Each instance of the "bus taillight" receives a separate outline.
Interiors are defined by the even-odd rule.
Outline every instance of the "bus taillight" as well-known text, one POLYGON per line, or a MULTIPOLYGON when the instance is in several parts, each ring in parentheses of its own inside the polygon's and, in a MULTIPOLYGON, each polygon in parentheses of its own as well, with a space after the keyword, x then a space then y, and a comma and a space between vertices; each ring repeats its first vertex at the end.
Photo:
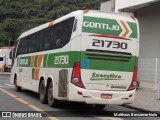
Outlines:
POLYGON ((128 89, 128 91, 135 89, 137 86, 137 81, 136 83, 137 79, 137 69, 138 69, 136 65, 134 68, 132 79, 132 81, 128 89))
POLYGON ((72 83, 77 86, 83 88, 85 88, 82 82, 81 77, 80 63, 81 62, 75 62, 74 65, 72 74, 71 83, 72 83))

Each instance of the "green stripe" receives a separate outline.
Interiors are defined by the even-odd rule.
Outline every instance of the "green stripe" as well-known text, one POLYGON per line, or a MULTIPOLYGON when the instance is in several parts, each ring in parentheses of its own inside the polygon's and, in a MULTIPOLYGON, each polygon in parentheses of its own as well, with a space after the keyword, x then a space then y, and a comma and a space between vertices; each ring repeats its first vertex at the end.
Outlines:
POLYGON ((36 55, 34 59, 34 67, 38 67, 37 66, 38 55, 36 55))
MULTIPOLYGON (((138 58, 135 56, 131 56, 131 59, 130 57, 129 62, 121 62, 111 61, 103 60, 87 59, 87 58, 86 54, 84 52, 72 51, 67 51, 69 52, 53 53, 49 54, 49 57, 46 53, 44 56, 43 63, 43 67, 46 68, 47 68, 46 62, 48 64, 48 68, 73 68, 74 64, 76 61, 80 61, 81 59, 86 60, 87 60, 87 67, 82 67, 83 62, 81 62, 81 69, 86 69, 99 70, 103 70, 120 71, 133 72, 134 66, 138 64, 138 58), (68 64, 56 64, 54 63, 55 59, 58 56, 69 56, 68 64), (47 55, 48 56, 48 60, 47 57, 47 55)), ((31 57, 30 56, 28 57, 22 57, 19 59, 29 59, 29 62, 31 57)), ((22 65, 19 67, 28 67, 30 66, 30 62, 28 65, 22 65)), ((114 59, 120 59, 118 56, 114 59)), ((33 73, 36 70, 32 70, 32 75, 33 73)), ((95 58, 97 58, 96 56, 95 58)))
MULTIPOLYGON (((133 56, 132 56, 130 60, 128 61, 130 62, 118 62, 114 61, 100 60, 93 60, 95 59, 89 60, 89 68, 89 69, 98 70, 105 70, 118 71, 122 71, 133 72, 135 63, 137 61, 135 61, 137 57, 133 56)), ((81 58, 84 59, 88 57, 84 54, 81 54, 81 58)), ((84 68, 87 69, 88 69, 88 68, 84 68)))
POLYGON ((34 79, 35 68, 32 68, 32 79, 34 79))
POLYGON ((80 61, 80 52, 72 51, 68 52, 56 53, 49 54, 49 56, 47 62, 48 67, 51 68, 55 67, 58 68, 69 68, 73 67, 75 61, 80 61), (69 57, 68 64, 55 64, 55 58, 57 57, 61 57, 62 56, 69 56, 68 59, 69 57))
POLYGON ((48 55, 49 54, 45 54, 43 60, 43 67, 47 67, 47 61, 46 63, 48 55))
POLYGON ((132 22, 127 22, 130 27, 132 31, 132 34, 128 37, 133 38, 137 38, 138 37, 137 34, 137 24, 132 22))
POLYGON ((138 57, 136 57, 135 67, 136 66, 138 66, 138 57))

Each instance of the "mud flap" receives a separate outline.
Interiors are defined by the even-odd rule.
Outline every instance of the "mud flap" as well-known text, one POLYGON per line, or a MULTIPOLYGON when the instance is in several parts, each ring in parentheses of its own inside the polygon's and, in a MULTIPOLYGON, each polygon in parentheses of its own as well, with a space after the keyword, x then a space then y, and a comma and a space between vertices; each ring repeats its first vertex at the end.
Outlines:
POLYGON ((68 74, 68 70, 67 69, 63 69, 59 71, 59 77, 58 90, 58 96, 61 97, 67 97, 67 82, 68 74))

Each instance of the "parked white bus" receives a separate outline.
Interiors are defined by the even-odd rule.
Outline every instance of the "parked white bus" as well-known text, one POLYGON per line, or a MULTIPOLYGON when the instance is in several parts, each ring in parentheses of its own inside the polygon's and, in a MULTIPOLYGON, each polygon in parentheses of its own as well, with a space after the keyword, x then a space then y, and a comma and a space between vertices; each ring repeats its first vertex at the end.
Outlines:
POLYGON ((12 48, 13 50, 13 47, 9 47, 5 46, 7 47, 1 47, 0 50, 0 71, 4 71, 5 72, 10 71, 12 66, 11 63, 11 59, 9 58, 9 54, 11 50, 12 48))
POLYGON ((85 10, 80 10, 71 13, 51 22, 39 26, 21 34, 17 41, 12 57, 14 63, 11 72, 11 77, 10 82, 15 85, 16 90, 20 91, 22 87, 39 93, 40 102, 44 103, 48 102, 49 106, 56 106, 58 101, 67 101, 82 102, 95 105, 98 108, 104 108, 106 104, 121 104, 134 102, 137 72, 137 66, 139 47, 139 28, 138 23, 135 17, 97 11, 85 10))

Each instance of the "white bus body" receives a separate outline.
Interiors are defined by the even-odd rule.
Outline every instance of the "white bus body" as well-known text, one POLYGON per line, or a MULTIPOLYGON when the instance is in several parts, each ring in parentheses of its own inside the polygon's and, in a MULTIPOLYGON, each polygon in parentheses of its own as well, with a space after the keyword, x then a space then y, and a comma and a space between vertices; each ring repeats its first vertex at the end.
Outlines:
POLYGON ((18 38, 14 54, 14 64, 11 73, 11 83, 15 85, 17 90, 24 88, 34 91, 40 94, 40 100, 43 104, 48 98, 48 103, 50 106, 54 106, 55 101, 60 100, 67 101, 84 102, 88 104, 104 105, 109 104, 119 104, 130 103, 134 101, 137 70, 137 66, 139 47, 139 28, 137 20, 132 16, 128 16, 97 11, 80 10, 71 13, 51 22, 42 25, 32 29, 24 33, 18 38))
POLYGON ((0 50, 0 70, 2 71, 6 71, 4 72, 9 71, 10 71, 11 67, 12 67, 11 64, 11 58, 10 60, 9 56, 11 49, 10 47, 1 47, 0 50))

